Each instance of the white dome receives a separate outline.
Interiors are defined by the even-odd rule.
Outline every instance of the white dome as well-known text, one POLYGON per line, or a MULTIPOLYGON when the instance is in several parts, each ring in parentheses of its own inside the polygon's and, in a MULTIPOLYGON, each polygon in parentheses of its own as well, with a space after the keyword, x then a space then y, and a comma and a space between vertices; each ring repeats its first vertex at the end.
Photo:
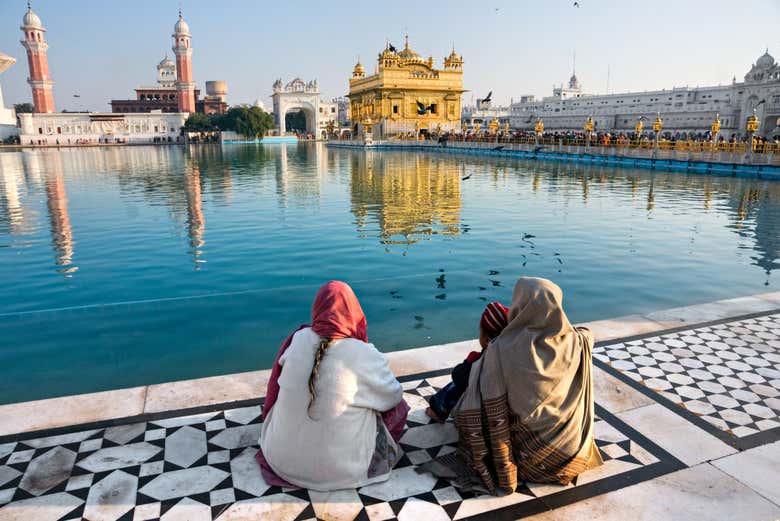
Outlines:
POLYGON ((769 54, 767 50, 756 62, 756 66, 764 68, 772 67, 775 62, 774 58, 769 54))
POLYGON ((189 27, 187 23, 183 19, 181 13, 179 13, 179 18, 174 27, 174 33, 178 34, 182 34, 189 35, 189 27))
POLYGON ((175 68, 176 66, 175 62, 172 61, 166 54, 165 58, 160 61, 158 65, 158 68, 175 68))
POLYGON ((259 97, 255 102, 254 105, 255 106, 260 108, 261 110, 266 111, 264 103, 259 97))
POLYGON ((32 11, 31 7, 28 7, 28 11, 24 14, 22 25, 27 28, 42 28, 42 24, 40 18, 32 11))

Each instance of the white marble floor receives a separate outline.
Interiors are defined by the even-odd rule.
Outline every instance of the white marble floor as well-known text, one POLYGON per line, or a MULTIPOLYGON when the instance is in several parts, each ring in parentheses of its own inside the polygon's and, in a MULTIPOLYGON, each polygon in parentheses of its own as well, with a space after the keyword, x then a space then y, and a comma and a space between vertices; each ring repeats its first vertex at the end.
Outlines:
POLYGON ((780 482, 778 409, 780 313, 762 315, 612 341, 597 346, 596 394, 597 406, 596 441, 606 462, 603 467, 585 473, 567 487, 522 483, 512 495, 496 497, 463 493, 446 481, 415 472, 416 465, 454 449, 458 439, 453 423, 431 424, 425 414, 426 398, 450 380, 447 369, 401 377, 406 399, 412 408, 401 444, 405 454, 386 483, 325 494, 307 490, 273 487, 264 482, 254 459, 260 424, 260 398, 233 406, 216 403, 190 410, 152 412, 126 419, 65 426, 42 433, 24 432, 0 437, 0 520, 91 521, 290 519, 357 520, 548 519, 720 519, 771 520, 780 518, 780 499, 773 484, 780 482))

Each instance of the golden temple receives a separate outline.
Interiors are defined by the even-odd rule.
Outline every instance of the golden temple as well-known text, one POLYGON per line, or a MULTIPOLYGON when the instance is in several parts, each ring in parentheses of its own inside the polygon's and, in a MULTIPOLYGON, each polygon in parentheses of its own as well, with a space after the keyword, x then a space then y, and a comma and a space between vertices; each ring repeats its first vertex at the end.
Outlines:
POLYGON ((398 52, 389 42, 378 56, 376 73, 367 77, 365 69, 358 59, 349 82, 350 115, 355 135, 361 135, 368 129, 378 138, 404 134, 418 135, 422 132, 460 131, 461 111, 461 96, 463 92, 463 59, 452 50, 451 54, 443 59, 443 69, 435 69, 433 56, 426 59, 411 49, 406 35, 404 49, 398 52))

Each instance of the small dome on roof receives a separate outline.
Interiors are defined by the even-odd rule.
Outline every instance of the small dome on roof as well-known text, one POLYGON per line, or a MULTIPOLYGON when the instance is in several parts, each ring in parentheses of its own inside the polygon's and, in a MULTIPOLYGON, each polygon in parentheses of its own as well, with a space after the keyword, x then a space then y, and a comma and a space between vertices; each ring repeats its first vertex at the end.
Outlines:
POLYGON ((409 46, 408 35, 405 38, 405 48, 397 54, 401 57, 400 58, 408 62, 418 62, 423 63, 425 60, 409 46))
POLYGON ((167 68, 176 67, 175 61, 171 60, 167 55, 158 63, 158 68, 167 68))
POLYGON ((28 1, 28 9, 23 18, 22 26, 26 28, 32 28, 43 29, 42 24, 40 19, 37 14, 33 12, 28 1))
POLYGON ((767 68, 772 67, 775 63, 774 58, 769 54, 767 50, 756 62, 756 66, 763 68, 767 68))
POLYGON ((182 15, 180 10, 179 14, 179 18, 174 27, 174 33, 179 34, 189 35, 189 27, 187 23, 183 20, 182 15))

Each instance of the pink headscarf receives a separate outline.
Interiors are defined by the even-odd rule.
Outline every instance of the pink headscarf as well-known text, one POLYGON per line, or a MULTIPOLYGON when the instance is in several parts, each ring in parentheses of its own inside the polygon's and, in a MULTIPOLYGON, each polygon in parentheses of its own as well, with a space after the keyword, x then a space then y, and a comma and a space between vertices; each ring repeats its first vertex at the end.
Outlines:
POLYGON ((266 395, 263 412, 264 421, 278 397, 279 389, 278 381, 282 370, 279 360, 290 344, 295 333, 307 327, 311 327, 316 334, 323 338, 337 339, 346 338, 354 338, 368 343, 367 330, 367 323, 364 313, 356 296, 349 285, 340 281, 330 281, 322 286, 319 290, 312 306, 312 325, 305 324, 298 327, 282 344, 275 360, 267 387, 266 395))

